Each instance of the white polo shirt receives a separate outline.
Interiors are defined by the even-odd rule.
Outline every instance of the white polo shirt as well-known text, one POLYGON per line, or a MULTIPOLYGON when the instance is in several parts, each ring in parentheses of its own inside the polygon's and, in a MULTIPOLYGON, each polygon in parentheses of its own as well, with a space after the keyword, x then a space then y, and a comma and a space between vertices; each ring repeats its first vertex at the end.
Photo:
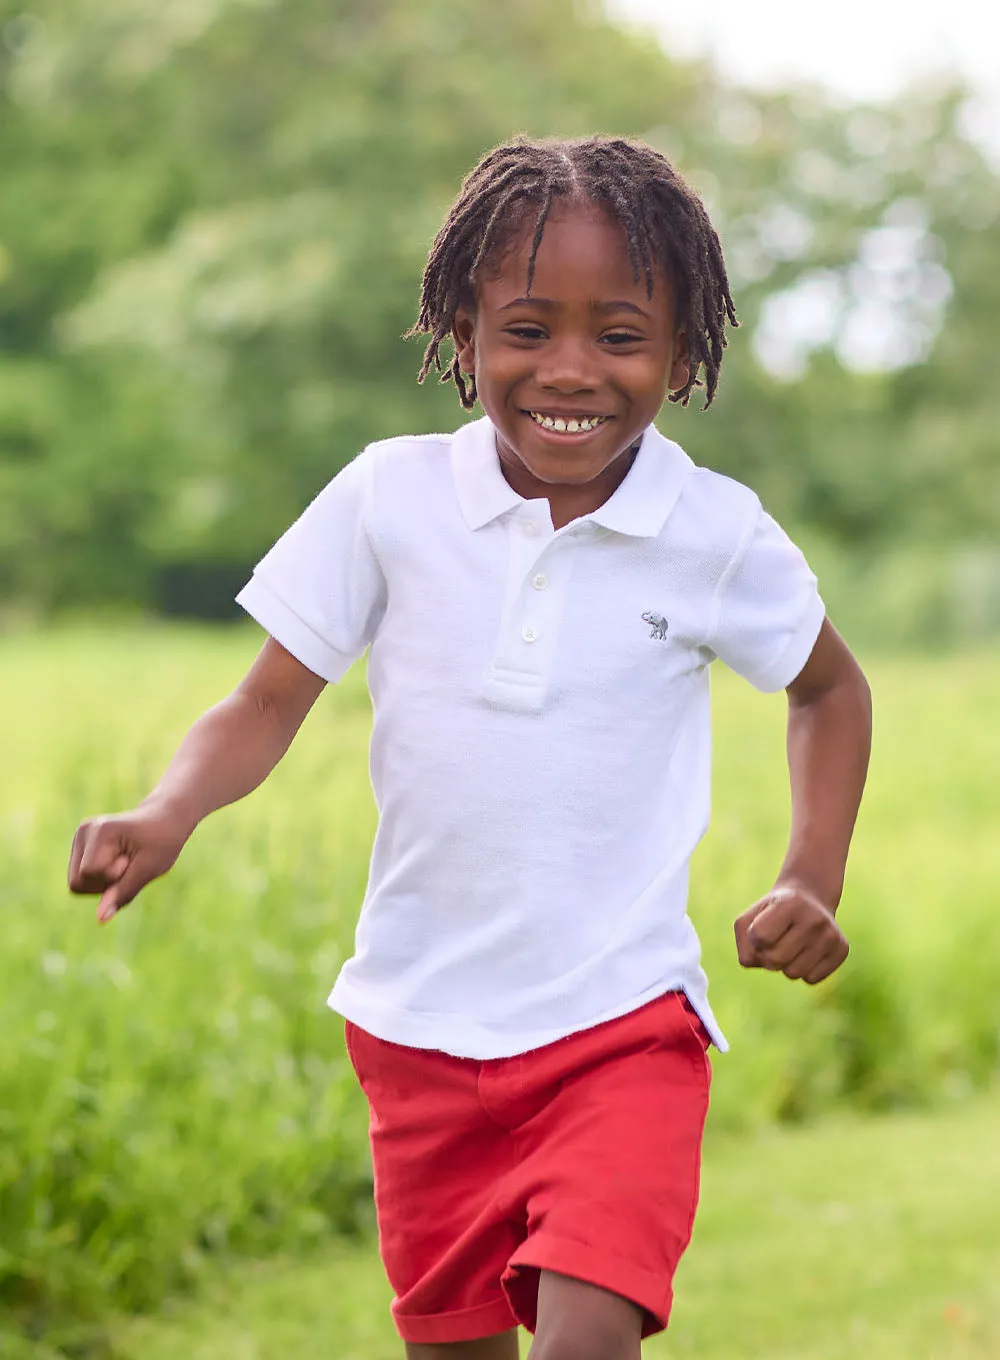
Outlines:
POLYGON ((629 1012, 671 989, 684 988, 720 1049, 727 1046, 708 1005, 697 936, 687 914, 688 862, 708 823, 710 762, 708 666, 718 656, 762 690, 779 690, 795 678, 809 656, 825 614, 814 579, 801 554, 746 487, 693 464, 683 450, 650 426, 628 476, 602 508, 554 532, 546 499, 522 500, 501 475, 492 425, 484 418, 448 435, 392 439, 370 446, 332 481, 265 557, 238 598, 243 607, 308 668, 332 683, 370 646, 368 673, 374 713, 370 773, 380 817, 353 956, 344 966, 329 998, 333 1009, 382 1039, 481 1060, 513 1055, 629 1012))

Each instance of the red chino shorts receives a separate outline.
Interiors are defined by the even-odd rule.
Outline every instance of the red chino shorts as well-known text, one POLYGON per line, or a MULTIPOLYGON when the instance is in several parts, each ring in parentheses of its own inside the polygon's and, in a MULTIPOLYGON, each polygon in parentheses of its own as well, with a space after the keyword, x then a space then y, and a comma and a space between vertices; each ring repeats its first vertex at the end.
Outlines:
POLYGON ((376 1208, 382 1259, 396 1296, 391 1309, 401 1338, 412 1343, 442 1343, 478 1339, 521 1325, 535 1331, 539 1272, 544 1269, 577 1278, 626 1297, 645 1310, 644 1336, 664 1329, 671 1309, 673 1272, 690 1238, 698 1196, 702 1134, 709 1100, 708 1035, 683 992, 670 992, 628 1014, 514 1057, 480 1061, 385 1042, 347 1021, 347 1050, 369 1103, 376 1208))

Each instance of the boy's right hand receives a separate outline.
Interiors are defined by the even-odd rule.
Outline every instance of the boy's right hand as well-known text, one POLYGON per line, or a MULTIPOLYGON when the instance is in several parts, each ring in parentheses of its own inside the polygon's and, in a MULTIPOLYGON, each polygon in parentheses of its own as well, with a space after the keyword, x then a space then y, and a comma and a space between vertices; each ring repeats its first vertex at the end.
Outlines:
POLYGON ((82 894, 101 894, 97 910, 98 922, 106 923, 148 883, 167 872, 175 862, 190 833, 190 828, 159 808, 143 806, 126 813, 89 819, 81 823, 74 836, 69 863, 68 881, 71 892, 82 894))
POLYGON ((107 922, 147 884, 170 869, 198 822, 212 811, 243 797, 259 785, 279 761, 327 681, 298 661, 273 638, 268 638, 247 675, 232 693, 201 716, 190 729, 152 793, 131 812, 89 819, 80 825, 73 841, 68 876, 71 891, 83 894, 101 894, 97 915, 100 923, 107 922))

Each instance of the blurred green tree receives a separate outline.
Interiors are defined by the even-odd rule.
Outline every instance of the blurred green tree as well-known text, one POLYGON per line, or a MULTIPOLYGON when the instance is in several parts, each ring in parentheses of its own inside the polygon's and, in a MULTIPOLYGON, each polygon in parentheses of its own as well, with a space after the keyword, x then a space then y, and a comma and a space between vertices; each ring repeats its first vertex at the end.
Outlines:
POLYGON ((257 557, 337 468, 373 437, 454 426, 462 416, 452 392, 413 384, 421 348, 398 339, 413 319, 424 253, 462 175, 488 146, 516 131, 573 135, 597 130, 644 135, 668 153, 704 193, 725 241, 745 329, 734 337, 718 402, 705 422, 670 409, 663 422, 700 460, 752 482, 784 520, 867 552, 892 542, 995 537, 1000 520, 997 385, 983 380, 1000 286, 991 264, 1000 241, 1000 184, 963 132, 961 90, 917 91, 887 108, 842 109, 813 91, 765 96, 727 87, 702 66, 674 62, 649 39, 611 27, 598 7, 565 0, 425 0, 40 0, 30 14, 0 0, 0 593, 43 609, 96 599, 215 613, 257 557))

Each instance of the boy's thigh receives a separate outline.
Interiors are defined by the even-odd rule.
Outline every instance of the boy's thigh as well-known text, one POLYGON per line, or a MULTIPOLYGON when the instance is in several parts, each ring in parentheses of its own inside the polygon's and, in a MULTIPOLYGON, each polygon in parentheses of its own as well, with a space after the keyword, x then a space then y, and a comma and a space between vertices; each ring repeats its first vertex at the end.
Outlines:
POLYGON ((501 1334, 470 1341, 436 1344, 406 1343, 406 1360, 519 1360, 518 1334, 516 1328, 501 1334))
POLYGON ((605 1292, 614 1300, 632 1301, 647 1336, 666 1327, 673 1296, 673 1275, 690 1238, 698 1196, 702 1132, 709 1099, 710 1070, 705 1051, 706 1036, 683 997, 670 993, 633 1014, 572 1038, 550 1055, 540 1051, 532 1064, 566 1063, 561 1082, 547 1082, 548 1099, 522 1132, 522 1160, 515 1172, 527 1211, 526 1238, 514 1250, 501 1279, 516 1318, 531 1331, 541 1330, 541 1277, 547 1272, 605 1292))

